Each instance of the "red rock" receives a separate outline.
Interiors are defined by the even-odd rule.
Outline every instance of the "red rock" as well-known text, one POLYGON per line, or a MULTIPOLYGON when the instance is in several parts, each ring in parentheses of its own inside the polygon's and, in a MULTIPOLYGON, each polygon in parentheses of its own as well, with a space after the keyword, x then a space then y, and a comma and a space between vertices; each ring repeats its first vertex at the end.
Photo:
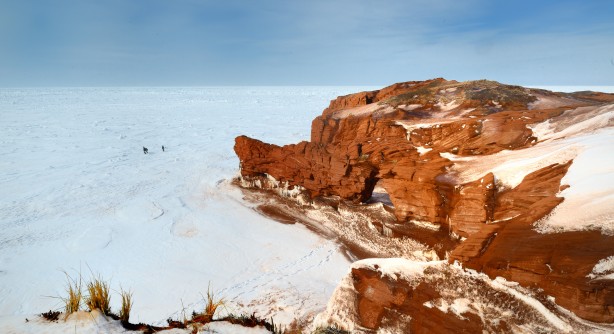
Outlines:
POLYGON ((335 292, 320 320, 328 321, 341 320, 346 324, 350 319, 354 324, 353 332, 362 333, 373 333, 377 331, 400 333, 516 333, 520 327, 525 332, 585 332, 592 329, 581 322, 568 319, 564 313, 556 309, 552 301, 546 300, 541 301, 550 311, 548 318, 535 308, 534 304, 517 298, 514 289, 499 288, 486 277, 469 273, 458 268, 439 263, 431 264, 402 262, 398 259, 386 260, 369 259, 366 266, 364 262, 353 263, 349 276, 335 292), (411 273, 402 270, 404 264, 424 269, 411 273))
MULTIPOLYGON (((444 243, 451 253, 450 261, 458 260, 468 267, 483 271, 492 277, 502 276, 527 286, 538 287, 556 298, 558 303, 586 319, 602 322, 614 322, 614 289, 610 281, 591 282, 586 276, 600 259, 612 255, 614 238, 595 232, 570 232, 554 234, 538 234, 531 225, 547 214, 563 200, 557 196, 561 188, 561 180, 571 163, 548 166, 529 174, 518 186, 511 190, 499 189, 491 173, 471 182, 458 185, 448 171, 453 162, 441 156, 444 152, 464 156, 488 155, 505 150, 517 150, 533 146, 537 140, 528 126, 558 116, 569 106, 592 105, 614 101, 614 94, 584 93, 565 94, 504 85, 489 81, 459 82, 434 79, 429 81, 400 83, 379 90, 354 94, 334 99, 325 111, 312 122, 311 141, 282 146, 271 145, 244 136, 236 137, 235 150, 240 160, 242 177, 254 184, 259 180, 263 183, 268 175, 291 186, 300 186, 310 198, 334 195, 356 203, 369 200, 376 184, 382 186, 390 197, 397 223, 407 225, 414 221, 425 221, 442 227, 430 237, 407 234, 431 246, 444 243), (555 103, 547 109, 533 109, 538 96, 546 96, 555 103), (448 238, 450 233, 467 239, 460 243, 447 240, 438 242, 436 238, 448 238)), ((360 299, 358 308, 371 310, 362 322, 369 328, 378 325, 382 317, 381 309, 405 303, 395 289, 362 275, 367 285, 381 292, 381 296, 360 299)), ((444 329, 422 320, 424 328, 444 329)))

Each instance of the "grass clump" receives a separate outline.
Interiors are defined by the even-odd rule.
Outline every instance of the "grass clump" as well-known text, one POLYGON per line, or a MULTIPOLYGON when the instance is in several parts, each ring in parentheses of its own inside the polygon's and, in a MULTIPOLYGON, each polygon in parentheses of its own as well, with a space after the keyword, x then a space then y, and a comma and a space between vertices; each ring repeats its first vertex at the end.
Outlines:
POLYGON ((97 278, 93 278, 92 281, 88 282, 86 286, 88 294, 85 300, 85 303, 91 312, 92 310, 99 309, 103 314, 108 315, 110 312, 110 301, 109 286, 108 282, 106 282, 99 277, 97 278))
POLYGON ((535 96, 528 92, 526 88, 519 86, 501 84, 495 81, 481 80, 465 82, 465 97, 472 100, 476 100, 483 104, 492 101, 497 101, 504 105, 510 104, 512 105, 527 106, 528 104, 537 100, 535 96))
POLYGON ((79 311, 80 309, 83 297, 82 290, 82 283, 80 274, 78 280, 73 278, 65 272, 67 279, 67 284, 66 291, 69 296, 61 298, 66 306, 64 307, 66 316, 79 311))
POLYGON ((122 302, 121 304, 121 308, 119 314, 120 321, 123 322, 128 323, 132 306, 132 293, 128 291, 121 289, 120 294, 122 302))
MULTIPOLYGON (((86 306, 88 311, 98 310, 106 316, 119 321, 124 328, 131 331, 141 331, 146 334, 175 328, 182 329, 189 329, 193 333, 198 333, 206 324, 217 321, 225 321, 247 327, 261 326, 273 334, 289 333, 286 329, 274 323, 272 318, 268 320, 257 317, 255 313, 237 316, 231 314, 215 318, 220 308, 224 306, 225 302, 223 298, 216 298, 209 286, 206 294, 203 298, 205 302, 202 312, 193 312, 190 320, 186 315, 186 308, 182 309, 183 320, 167 319, 168 326, 155 326, 142 323, 134 324, 130 323, 130 315, 133 304, 133 293, 120 288, 119 293, 121 300, 121 307, 118 314, 111 311, 110 304, 110 284, 99 276, 92 275, 91 280, 85 284, 85 295, 83 291, 82 279, 80 274, 78 279, 74 279, 66 273, 67 281, 67 297, 55 297, 63 299, 65 306, 66 316, 81 310, 82 305, 86 306)), ((59 311, 49 311, 39 315, 49 321, 57 321, 62 312, 59 311)), ((321 332, 325 333, 338 333, 336 332, 321 332)))
POLYGON ((204 316, 209 319, 212 320, 216 312, 219 307, 224 305, 224 300, 222 299, 224 298, 215 300, 214 295, 210 288, 209 286, 207 293, 207 302, 205 306, 204 312, 204 316))
POLYGON ((191 322, 204 324, 208 323, 212 321, 218 309, 225 304, 224 298, 216 299, 214 295, 209 286, 207 293, 206 299, 206 303, 204 308, 203 313, 193 312, 191 322))

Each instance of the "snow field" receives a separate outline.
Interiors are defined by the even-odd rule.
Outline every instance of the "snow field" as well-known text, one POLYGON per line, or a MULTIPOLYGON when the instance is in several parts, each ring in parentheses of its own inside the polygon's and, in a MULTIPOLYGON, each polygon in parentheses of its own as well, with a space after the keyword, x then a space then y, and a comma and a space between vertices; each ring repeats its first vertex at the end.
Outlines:
MULTIPOLYGON (((81 274, 86 281, 92 272, 109 280, 114 291, 122 287, 134 292, 133 322, 163 323, 168 317, 177 317, 184 307, 189 313, 204 306, 203 296, 210 285, 216 296, 226 298, 228 313, 255 312, 281 323, 314 313, 322 308, 349 264, 336 243, 321 238, 300 225, 283 225, 260 216, 242 198, 242 193, 227 182, 238 173, 238 161, 232 149, 235 136, 243 134, 280 144, 308 139, 311 120, 336 96, 356 91, 357 87, 267 87, 211 88, 98 88, 0 89, 0 141, 3 149, 0 170, 0 332, 5 318, 28 316, 63 307, 57 297, 65 294, 65 271, 75 278, 81 274), (150 154, 143 154, 142 146, 148 147, 150 154)), ((112 294, 112 309, 119 309, 119 294, 112 294)))

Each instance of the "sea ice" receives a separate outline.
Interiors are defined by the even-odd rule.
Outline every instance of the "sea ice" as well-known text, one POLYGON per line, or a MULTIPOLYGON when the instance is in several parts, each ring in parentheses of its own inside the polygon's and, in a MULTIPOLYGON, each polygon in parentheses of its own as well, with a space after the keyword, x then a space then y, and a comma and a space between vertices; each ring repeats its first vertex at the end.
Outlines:
MULTIPOLYGON (((322 309, 350 263, 335 242, 317 236, 301 225, 283 225, 261 216, 242 200, 242 192, 227 181, 238 174, 238 161, 232 148, 235 136, 243 134, 280 144, 308 139, 311 120, 323 110, 330 99, 361 89, 356 87, 259 87, 209 88, 94 88, 0 89, 0 141, 3 151, 0 166, 0 330, 6 317, 29 316, 61 307, 61 301, 55 297, 65 295, 65 271, 74 277, 80 274, 86 279, 93 273, 110 280, 112 289, 130 289, 134 292, 133 322, 160 323, 171 317, 178 317, 184 307, 189 312, 203 308, 203 296, 210 285, 216 296, 226 298, 228 312, 254 312, 263 317, 274 317, 276 322, 287 322, 322 309), (149 155, 142 154, 143 145, 149 149, 149 155)), ((119 297, 113 293, 111 308, 118 309, 119 297)))

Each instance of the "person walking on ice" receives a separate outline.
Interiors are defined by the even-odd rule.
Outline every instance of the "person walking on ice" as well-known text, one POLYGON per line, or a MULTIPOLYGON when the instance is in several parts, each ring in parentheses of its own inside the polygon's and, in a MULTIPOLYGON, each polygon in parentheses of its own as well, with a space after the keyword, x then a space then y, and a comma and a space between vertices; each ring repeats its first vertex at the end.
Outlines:
POLYGON ((145 147, 143 147, 143 152, 144 154, 148 154, 148 149, 145 147))
POLYGON ((162 146, 162 150, 164 153, 165 149, 164 145, 162 145, 162 146))

